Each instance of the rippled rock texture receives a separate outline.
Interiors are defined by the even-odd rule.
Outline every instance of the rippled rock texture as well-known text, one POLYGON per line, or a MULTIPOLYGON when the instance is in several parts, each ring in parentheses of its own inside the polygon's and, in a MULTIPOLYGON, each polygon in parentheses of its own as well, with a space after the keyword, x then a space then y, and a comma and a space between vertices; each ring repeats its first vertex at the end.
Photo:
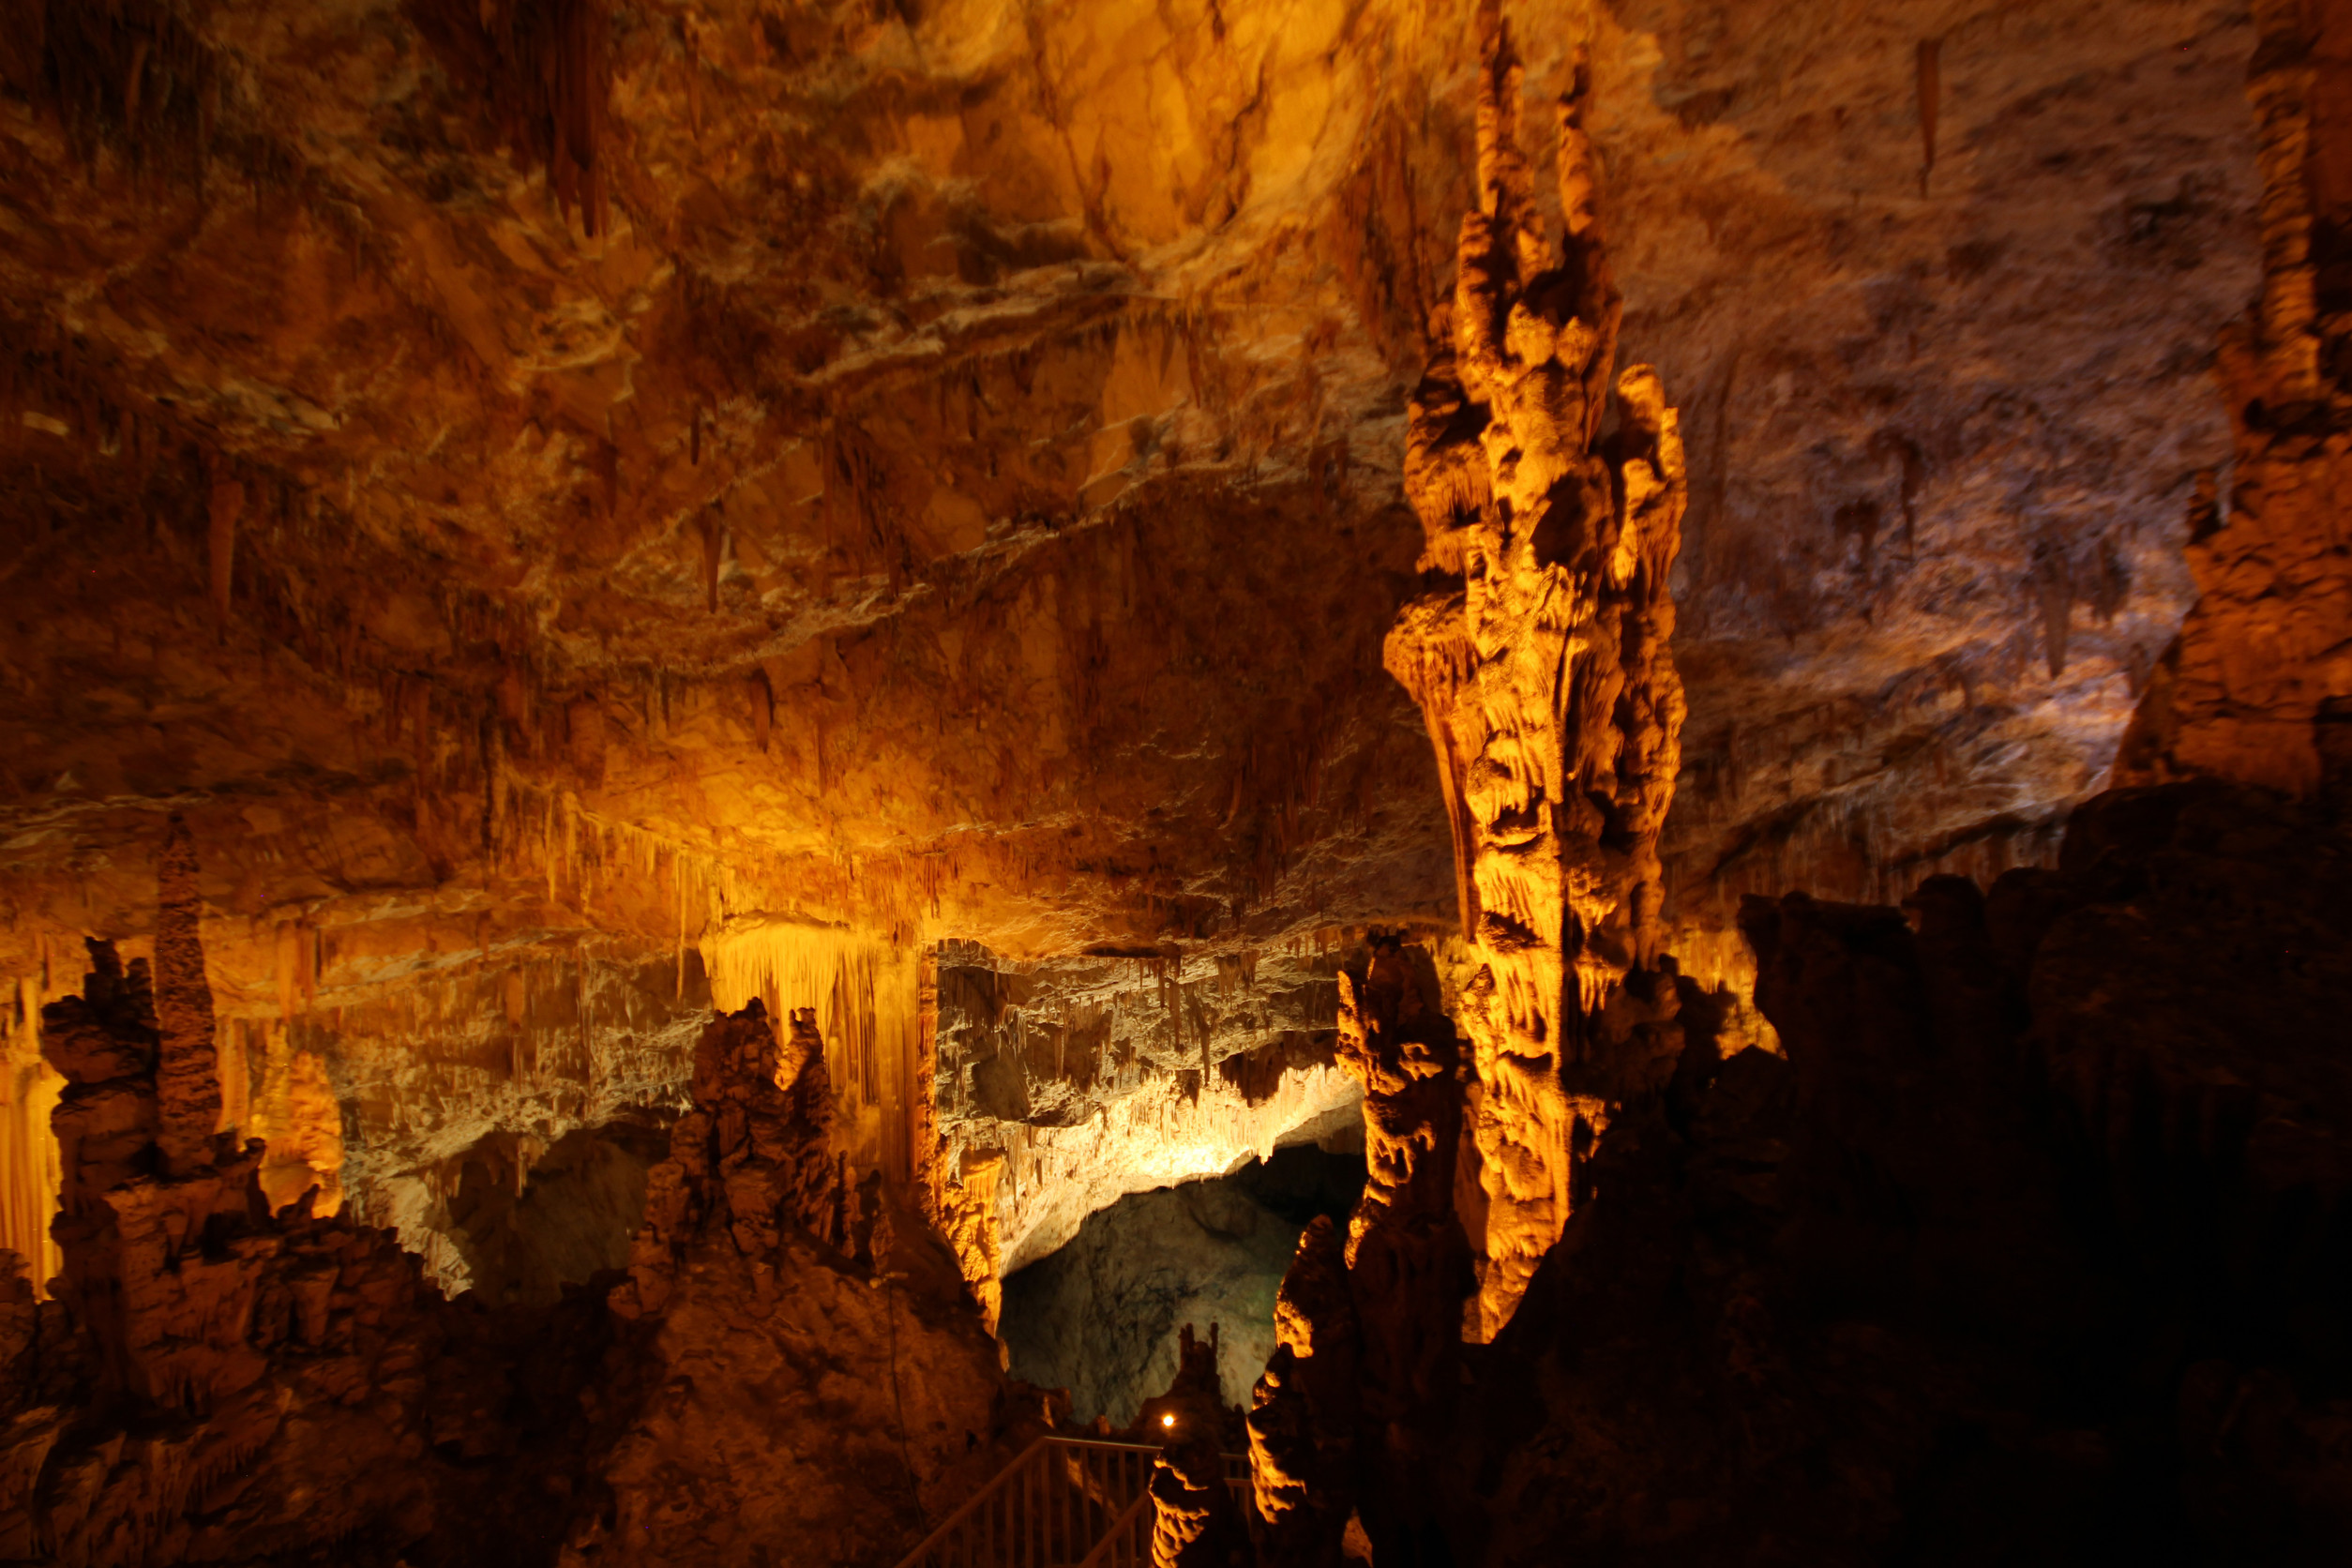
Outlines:
POLYGON ((1472 949, 1457 1008, 1480 1090, 1469 1114, 1486 1203, 1479 1250, 1481 1333, 1499 1331, 1569 1214, 1573 1148, 1604 1123, 1619 1063, 1605 1017, 1631 969, 1654 963, 1664 892, 1657 837, 1676 784, 1684 701, 1670 646, 1676 611, 1667 590, 1689 495, 1679 421, 1649 365, 1615 369, 1621 309, 1598 214, 1589 61, 1575 53, 1557 112, 1558 239, 1536 204, 1518 118, 1524 68, 1496 7, 1482 11, 1477 205, 1463 221, 1450 327, 1412 400, 1405 487, 1425 530, 1424 571, 1439 583, 1405 607, 1386 646, 1387 666, 1423 707, 1454 829, 1461 927, 1472 949))

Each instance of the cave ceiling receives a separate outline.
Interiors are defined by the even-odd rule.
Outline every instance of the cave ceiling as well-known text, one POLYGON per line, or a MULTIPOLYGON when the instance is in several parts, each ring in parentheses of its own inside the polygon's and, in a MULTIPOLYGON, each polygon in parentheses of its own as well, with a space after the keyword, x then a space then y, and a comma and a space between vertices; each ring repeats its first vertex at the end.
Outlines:
MULTIPOLYGON (((1445 812, 1420 714, 1380 667, 1380 639, 1416 581, 1419 532, 1400 492, 1407 398, 1443 321, 1457 214, 1470 205, 1472 5, 1443 0, 864 0, 120 2, 11 5, 0 49, 0 469, 9 500, 0 632, 0 824, 8 971, 45 996, 71 988, 79 933, 143 934, 165 811, 197 829, 224 1017, 381 1016, 380 1033, 420 1040, 469 1006, 588 1035, 592 950, 676 984, 746 921, 840 925, 894 944, 958 937, 1019 959, 1311 947, 1319 931, 1455 916, 1445 812), (387 999, 424 977, 445 986, 428 1018, 387 999)), ((1530 4, 1515 8, 1531 101, 1558 93, 1568 44, 1591 27, 1603 204, 1626 306, 1621 359, 1657 364, 1691 454, 1677 649, 1691 708, 1666 852, 1670 921, 1701 972, 1737 967, 1728 910, 1750 888, 1884 897, 1937 867, 1983 871, 2046 854, 2067 807, 2098 788, 2137 692, 2192 597, 2180 545, 2198 475, 2226 457, 2209 347, 2256 279, 2243 10, 2202 1, 1530 4)), ((607 1064, 566 1117, 659 1071, 607 1064)), ((346 1053, 336 1093, 366 1100, 369 1071, 346 1053)))

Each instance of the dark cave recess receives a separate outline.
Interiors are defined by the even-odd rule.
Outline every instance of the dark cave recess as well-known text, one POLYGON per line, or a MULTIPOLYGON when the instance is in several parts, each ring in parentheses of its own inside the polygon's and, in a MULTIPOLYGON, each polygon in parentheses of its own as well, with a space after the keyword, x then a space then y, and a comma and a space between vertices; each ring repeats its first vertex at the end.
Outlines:
POLYGON ((1131 1425, 1142 1401, 1168 1386, 1177 1367, 1179 1334, 1187 1322, 1204 1335, 1214 1322, 1221 1329, 1221 1389, 1227 1404, 1246 1408, 1250 1385, 1272 1350, 1274 1296, 1303 1229, 1320 1214, 1344 1223, 1365 1180, 1362 1153, 1334 1153, 1310 1144, 1278 1149, 1270 1160, 1251 1162, 1232 1174, 1128 1196, 1089 1217, 1070 1244, 1005 1279, 1001 1332, 1014 1375, 1038 1386, 1067 1389, 1079 1420, 1104 1416, 1115 1429, 1131 1425))

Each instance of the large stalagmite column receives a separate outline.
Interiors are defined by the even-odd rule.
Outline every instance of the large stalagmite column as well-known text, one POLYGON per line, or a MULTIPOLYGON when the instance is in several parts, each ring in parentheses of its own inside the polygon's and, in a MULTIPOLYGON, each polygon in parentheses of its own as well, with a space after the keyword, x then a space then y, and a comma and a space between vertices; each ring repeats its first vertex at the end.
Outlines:
POLYGON ((2113 782, 2127 786, 2209 776, 2253 783, 2306 798, 2323 790, 2352 798, 2352 6, 2262 0, 2254 7, 2259 39, 2247 88, 2256 120, 2261 173, 2262 292, 2254 309, 2224 334, 2217 368, 2235 436, 2232 484, 2224 511, 2209 481, 2200 487, 2186 553, 2201 595, 2153 677, 2119 752, 2113 782))
POLYGON ((1406 606, 1388 640, 1385 663, 1422 705, 1448 796, 1465 932, 1475 959, 1460 1009, 1479 1083, 1470 1121, 1487 1199, 1478 1326, 1489 1337, 1507 1320, 1567 1217, 1573 1152, 1601 1125, 1614 1085, 1606 1015, 1632 968, 1653 961, 1662 886, 1656 842, 1677 772, 1684 699, 1667 647, 1674 616, 1666 580, 1678 548, 1687 489, 1677 418, 1649 366, 1616 377, 1618 429, 1603 436, 1621 309, 1595 215, 1593 155, 1582 123, 1591 83, 1581 55, 1560 108, 1559 190, 1566 234, 1556 248, 1545 234, 1516 139, 1520 70, 1505 29, 1487 8, 1478 116, 1479 209, 1463 222, 1450 335, 1414 397, 1405 486, 1425 531, 1425 566, 1444 583, 1406 606))

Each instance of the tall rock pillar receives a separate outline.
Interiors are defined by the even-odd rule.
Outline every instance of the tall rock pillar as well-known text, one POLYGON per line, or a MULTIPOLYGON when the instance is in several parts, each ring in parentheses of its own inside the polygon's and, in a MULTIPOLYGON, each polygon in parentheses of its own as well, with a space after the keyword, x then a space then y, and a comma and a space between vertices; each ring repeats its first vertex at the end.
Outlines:
POLYGON ((2302 798, 2326 792, 2352 807, 2352 8, 2300 0, 2256 0, 2258 42, 2248 83, 2260 149, 2263 288, 2254 308, 2224 334, 2216 365, 2234 435, 2232 483, 2224 504, 2208 476, 2193 506, 2187 557, 2201 594, 2153 676, 2118 754, 2113 783, 2122 786, 2208 776, 2260 785, 2302 798))
POLYGON ((1449 336, 1413 398, 1405 485, 1426 535, 1422 567, 1440 584, 1405 606, 1387 641, 1385 664, 1422 706, 1448 797, 1463 927, 1473 956, 1459 1021, 1472 1047, 1477 1087, 1469 1122, 1487 1198, 1477 1327, 1488 1338, 1506 1322, 1568 1216, 1572 1160, 1601 1125, 1617 1085, 1607 1015, 1630 971, 1654 961, 1662 890, 1657 841, 1679 766, 1684 700, 1668 647, 1675 614, 1666 585, 1688 493, 1677 415, 1649 366, 1612 375, 1621 309, 1596 215, 1594 157, 1583 125, 1591 77, 1580 54, 1559 111, 1558 186, 1566 231, 1556 246, 1537 212, 1516 130, 1521 68, 1494 7, 1485 8, 1478 123, 1478 209, 1463 221, 1449 336), (1602 435, 1613 384, 1619 424, 1602 435))

